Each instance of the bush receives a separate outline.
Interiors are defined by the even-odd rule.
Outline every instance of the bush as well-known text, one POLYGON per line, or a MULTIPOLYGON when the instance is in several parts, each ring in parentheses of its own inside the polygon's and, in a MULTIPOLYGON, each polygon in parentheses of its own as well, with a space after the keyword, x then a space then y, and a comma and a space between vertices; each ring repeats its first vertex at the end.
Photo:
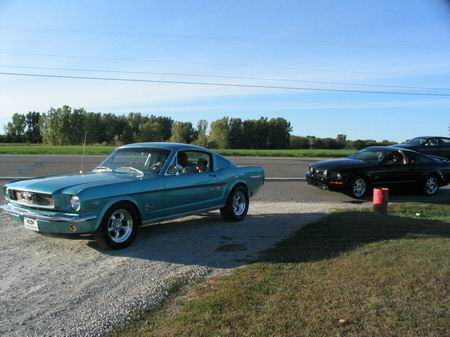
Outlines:
POLYGON ((307 137, 295 136, 290 136, 289 147, 292 149, 309 149, 310 147, 310 141, 307 137))

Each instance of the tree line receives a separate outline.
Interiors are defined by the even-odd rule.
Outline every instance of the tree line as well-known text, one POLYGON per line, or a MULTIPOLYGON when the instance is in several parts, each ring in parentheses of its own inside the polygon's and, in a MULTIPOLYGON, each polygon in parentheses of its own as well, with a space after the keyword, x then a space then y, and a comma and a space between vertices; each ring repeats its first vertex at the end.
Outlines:
MULTIPOLYGON (((190 122, 175 121, 169 117, 142 114, 133 112, 123 115, 89 112, 82 108, 74 109, 68 106, 63 106, 59 108, 52 108, 47 112, 43 113, 32 111, 25 114, 15 113, 4 128, 5 134, 0 136, 0 143, 26 143, 56 145, 71 145, 82 144, 86 138, 86 144, 108 144, 117 145, 138 142, 152 141, 189 143, 212 148, 251 149, 305 149, 312 148, 335 149, 354 147, 360 148, 370 145, 376 145, 381 144, 371 140, 348 141, 346 135, 339 135, 335 138, 320 138, 309 136, 303 137, 291 135, 292 127, 289 121, 281 117, 275 118, 244 119, 224 117, 214 121, 209 126, 207 120, 200 120, 195 126, 190 122)), ((383 144, 391 143, 385 140, 383 144)))

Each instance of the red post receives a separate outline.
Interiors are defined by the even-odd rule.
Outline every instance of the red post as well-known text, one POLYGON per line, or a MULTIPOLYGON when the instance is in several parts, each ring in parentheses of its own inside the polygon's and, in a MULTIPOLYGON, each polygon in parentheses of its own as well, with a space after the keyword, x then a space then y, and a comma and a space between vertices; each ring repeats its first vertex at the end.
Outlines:
POLYGON ((374 188, 373 191, 373 209, 375 213, 382 214, 387 214, 388 212, 389 190, 388 188, 374 188))

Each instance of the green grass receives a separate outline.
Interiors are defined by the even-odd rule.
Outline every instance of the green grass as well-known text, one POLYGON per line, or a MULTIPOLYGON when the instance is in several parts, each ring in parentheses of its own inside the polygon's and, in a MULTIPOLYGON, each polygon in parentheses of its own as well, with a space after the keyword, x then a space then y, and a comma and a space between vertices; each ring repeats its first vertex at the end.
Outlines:
POLYGON ((305 227, 264 254, 260 261, 179 291, 157 310, 131 323, 113 335, 118 337, 145 336, 384 336, 449 336, 450 326, 450 205, 427 206, 418 204, 392 206, 390 216, 379 216, 367 211, 340 211, 305 227))
MULTIPOLYGON (((299 149, 263 150, 252 150, 218 149, 217 152, 226 156, 261 156, 265 157, 269 156, 280 157, 346 157, 355 151, 351 149, 335 150, 317 149, 303 150, 299 149)), ((0 144, 0 154, 67 154, 69 155, 82 154, 84 148, 80 145, 62 146, 57 146, 16 144, 12 145, 6 144, 0 144)), ((101 155, 111 153, 117 146, 87 145, 85 153, 91 155, 101 155)))
POLYGON ((216 151, 223 155, 228 156, 243 156, 280 157, 319 157, 328 158, 347 157, 356 151, 355 149, 342 149, 338 150, 318 149, 272 149, 266 149, 259 150, 247 149, 220 149, 216 151))
MULTIPOLYGON (((79 145, 61 146, 34 145, 6 145, 1 144, 0 147, 0 154, 54 154, 77 155, 83 153, 83 146, 79 145)), ((88 145, 85 150, 85 153, 89 155, 99 155, 108 154, 112 152, 116 147, 115 146, 88 145)))

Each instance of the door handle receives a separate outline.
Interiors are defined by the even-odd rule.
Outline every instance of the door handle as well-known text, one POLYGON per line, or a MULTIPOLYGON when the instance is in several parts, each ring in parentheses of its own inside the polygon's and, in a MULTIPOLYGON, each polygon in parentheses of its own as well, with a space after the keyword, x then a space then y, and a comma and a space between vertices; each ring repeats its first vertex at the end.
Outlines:
POLYGON ((218 175, 214 174, 209 174, 210 177, 216 177, 218 175))

